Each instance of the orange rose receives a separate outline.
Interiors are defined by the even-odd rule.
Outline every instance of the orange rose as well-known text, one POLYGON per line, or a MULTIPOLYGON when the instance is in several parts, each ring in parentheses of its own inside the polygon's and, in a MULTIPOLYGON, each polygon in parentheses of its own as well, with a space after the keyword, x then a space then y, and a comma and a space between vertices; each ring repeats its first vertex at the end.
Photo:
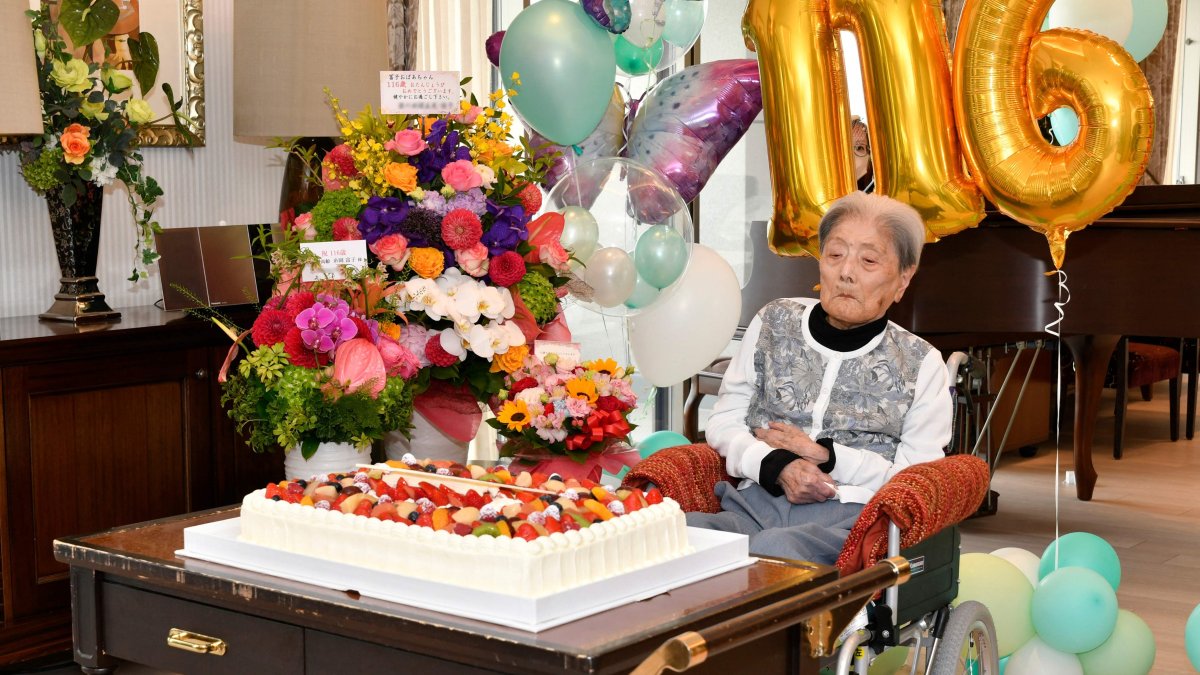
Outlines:
POLYGON ((416 274, 427 279, 434 279, 443 272, 445 261, 443 253, 439 249, 428 247, 419 247, 410 249, 409 265, 416 274))
POLYGON ((392 186, 397 188, 406 193, 414 191, 417 187, 417 168, 411 164, 405 163, 389 162, 384 169, 384 176, 386 181, 392 186))
POLYGON ((82 164, 91 147, 88 128, 78 123, 73 123, 66 128, 60 138, 60 144, 63 149, 65 162, 78 165, 82 164))
POLYGON ((498 372, 502 371, 510 374, 523 366, 525 360, 529 353, 529 348, 525 345, 518 345, 509 348, 505 353, 494 355, 491 367, 489 372, 498 372))

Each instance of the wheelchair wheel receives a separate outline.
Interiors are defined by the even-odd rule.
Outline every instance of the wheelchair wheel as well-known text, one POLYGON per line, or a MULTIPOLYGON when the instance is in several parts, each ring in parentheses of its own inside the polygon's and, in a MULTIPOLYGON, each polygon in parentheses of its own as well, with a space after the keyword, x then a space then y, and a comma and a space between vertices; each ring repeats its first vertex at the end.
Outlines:
POLYGON ((952 609, 932 662, 931 675, 995 675, 999 674, 998 651, 993 621, 985 606, 975 601, 967 601, 952 609))

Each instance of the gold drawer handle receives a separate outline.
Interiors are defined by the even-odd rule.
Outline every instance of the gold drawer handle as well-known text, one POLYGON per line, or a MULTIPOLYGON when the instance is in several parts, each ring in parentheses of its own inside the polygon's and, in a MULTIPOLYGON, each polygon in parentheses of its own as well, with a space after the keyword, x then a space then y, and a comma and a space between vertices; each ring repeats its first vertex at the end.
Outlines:
POLYGON ((210 654, 220 656, 225 654, 227 646, 224 640, 195 633, 176 628, 171 628, 167 637, 167 646, 198 654, 210 654))

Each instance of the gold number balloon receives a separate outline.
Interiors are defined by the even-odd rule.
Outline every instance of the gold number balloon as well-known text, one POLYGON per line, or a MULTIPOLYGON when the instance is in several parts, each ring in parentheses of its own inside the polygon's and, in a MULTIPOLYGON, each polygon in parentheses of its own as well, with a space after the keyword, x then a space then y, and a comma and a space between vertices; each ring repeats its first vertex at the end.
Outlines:
POLYGON ((984 210, 978 189, 966 174, 954 124, 948 49, 942 12, 938 3, 925 0, 750 0, 742 23, 749 47, 758 52, 768 150, 776 206, 769 234, 772 248, 781 254, 817 253, 816 226, 831 202, 855 189, 849 134, 848 101, 837 30, 850 30, 858 36, 869 115, 874 169, 879 192, 912 204, 925 218, 931 241, 977 224, 984 210))
POLYGON ((1065 29, 1037 32, 1053 0, 967 0, 963 8, 954 58, 955 82, 955 109, 969 165, 985 195, 1007 215, 1046 235, 1056 269, 1061 267, 1068 235, 1101 217, 1123 201, 1137 183, 1148 159, 1153 133, 1152 99, 1144 76, 1130 56, 1116 42, 1086 31, 1065 29), (1079 137, 1067 147, 1053 146, 1042 138, 1035 120, 1062 106, 1070 106, 1080 117, 1079 137))

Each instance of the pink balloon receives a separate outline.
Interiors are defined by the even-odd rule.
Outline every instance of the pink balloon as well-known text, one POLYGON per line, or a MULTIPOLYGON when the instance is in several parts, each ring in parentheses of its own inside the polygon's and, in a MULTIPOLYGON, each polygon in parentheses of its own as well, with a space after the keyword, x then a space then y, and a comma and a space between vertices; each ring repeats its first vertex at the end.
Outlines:
POLYGON ((725 60, 706 63, 691 67, 666 79, 648 94, 639 106, 630 131, 625 156, 658 170, 676 187, 686 203, 693 200, 711 177, 720 162, 745 133, 762 108, 758 63, 754 60, 725 60))

